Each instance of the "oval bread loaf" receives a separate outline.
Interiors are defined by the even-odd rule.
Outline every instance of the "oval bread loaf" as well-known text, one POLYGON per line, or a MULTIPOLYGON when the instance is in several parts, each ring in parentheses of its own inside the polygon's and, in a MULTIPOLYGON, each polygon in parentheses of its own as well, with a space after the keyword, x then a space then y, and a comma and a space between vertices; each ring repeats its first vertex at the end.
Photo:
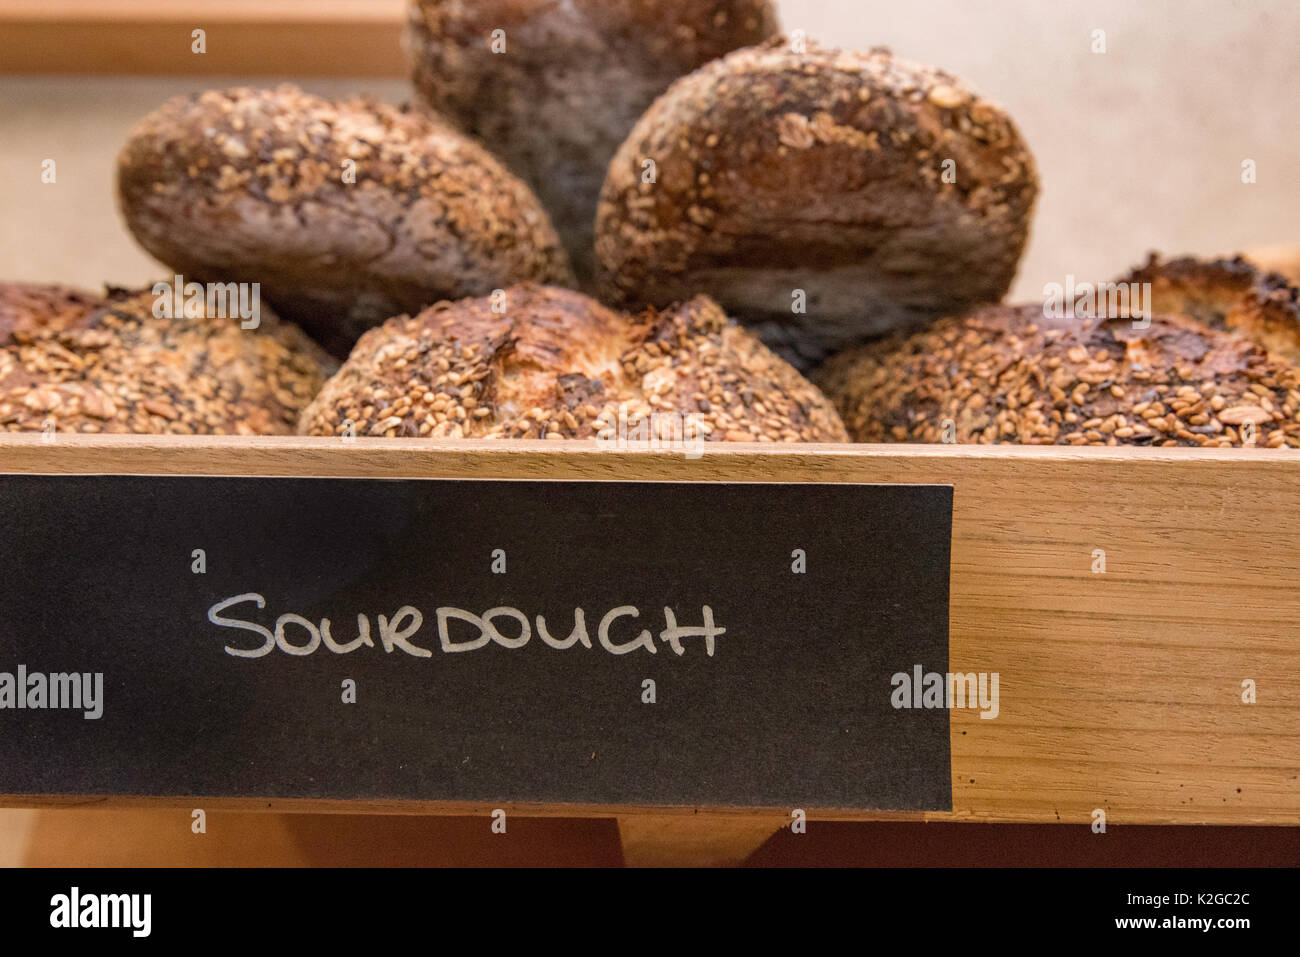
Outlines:
POLYGON ((599 204, 595 241, 603 296, 623 306, 661 305, 699 293, 711 295, 738 321, 756 325, 763 338, 807 365, 849 342, 1001 299, 1015 274, 1038 190, 1032 155, 1008 115, 941 70, 907 64, 884 50, 856 53, 809 46, 803 53, 777 41, 728 55, 677 81, 642 117, 611 163, 599 204))
POLYGON ((778 25, 770 0, 467 0, 412 0, 409 7, 409 36, 415 84, 425 101, 480 139, 535 188, 554 220, 582 277, 590 274, 596 201, 610 159, 642 113, 674 79, 731 50, 760 42, 775 34, 778 25))
POLYGON ((576 292, 522 284, 497 297, 440 303, 413 317, 400 316, 365 334, 346 363, 305 412, 299 427, 303 434, 547 439, 616 438, 646 429, 646 439, 696 434, 700 441, 845 441, 847 436, 831 405, 812 385, 703 296, 661 313, 653 310, 635 317, 617 313, 576 292))
POLYGON ((299 415, 336 366, 302 331, 262 309, 257 330, 244 330, 237 319, 158 318, 154 307, 158 300, 152 291, 111 290, 104 298, 59 287, 0 283, 0 431, 35 431, 173 434, 292 434, 299 415))
POLYGON ((1295 367, 1241 337, 1214 329, 1183 315, 1154 316, 1146 329, 1131 319, 1044 319, 1042 305, 985 307, 961 318, 946 318, 915 334, 899 335, 835 356, 817 378, 838 408, 854 440, 861 442, 927 442, 1110 445, 1300 447, 1300 375, 1295 367))
POLYGON ((136 123, 118 162, 120 203, 129 227, 144 248, 188 280, 259 282, 264 299, 341 355, 366 328, 389 317, 449 297, 484 294, 517 281, 571 282, 567 259, 547 215, 529 189, 479 145, 434 117, 402 111, 370 100, 325 101, 287 85, 274 90, 233 89, 174 99, 136 123))

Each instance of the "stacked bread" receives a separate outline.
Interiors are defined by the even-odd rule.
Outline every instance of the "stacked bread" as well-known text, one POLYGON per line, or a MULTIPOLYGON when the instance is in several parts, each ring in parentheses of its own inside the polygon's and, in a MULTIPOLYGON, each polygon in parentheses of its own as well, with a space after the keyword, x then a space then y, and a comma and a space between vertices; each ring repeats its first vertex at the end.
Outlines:
POLYGON ((707 441, 865 441, 1298 445, 1300 336, 1294 287, 1241 261, 1149 263, 1124 281, 1153 284, 1155 316, 1055 317, 1041 306, 1001 306, 1024 249, 1039 187, 1033 156, 1008 114, 944 70, 909 63, 880 48, 851 53, 780 35, 771 0, 411 0, 408 36, 418 103, 400 109, 363 97, 330 102, 292 87, 214 91, 169 102, 136 125, 119 159, 119 198, 130 231, 183 282, 256 286, 275 312, 253 332, 225 319, 159 317, 144 292, 96 297, 59 290, 8 289, 0 300, 0 363, 0 425, 29 429, 53 409, 79 430, 234 431, 452 438, 600 438, 642 419, 687 417, 707 441), (331 362, 292 322, 345 363, 326 385, 331 362), (96 418, 103 395, 117 414, 96 418), (92 351, 107 334, 115 352, 92 351))

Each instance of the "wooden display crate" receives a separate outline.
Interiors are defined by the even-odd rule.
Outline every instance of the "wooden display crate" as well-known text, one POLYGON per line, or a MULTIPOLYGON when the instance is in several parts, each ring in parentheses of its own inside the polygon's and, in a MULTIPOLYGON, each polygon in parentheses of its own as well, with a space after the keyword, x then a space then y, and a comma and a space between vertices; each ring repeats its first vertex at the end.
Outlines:
MULTIPOLYGON (((950 669, 1002 674, 1001 714, 989 722, 970 709, 950 712, 952 812, 909 813, 809 806, 810 820, 926 820, 1088 823, 1099 808, 1112 824, 1300 824, 1300 461, 1294 451, 1038 447, 718 445, 696 460, 668 451, 600 449, 595 443, 453 442, 295 438, 82 437, 0 436, 0 474, 276 476, 408 479, 515 479, 741 483, 941 484, 954 488, 950 580, 950 669), (1257 702, 1243 703, 1243 680, 1255 685, 1257 702), (1105 550, 1105 573, 1094 572, 1096 549, 1105 550)), ((631 863, 737 861, 790 820, 790 807, 505 806, 519 815, 617 817, 631 863)), ((204 806, 255 809, 488 815, 482 802, 349 802, 204 798, 204 806)), ((157 803, 146 798, 53 794, 0 797, 0 805, 20 806, 157 803)))

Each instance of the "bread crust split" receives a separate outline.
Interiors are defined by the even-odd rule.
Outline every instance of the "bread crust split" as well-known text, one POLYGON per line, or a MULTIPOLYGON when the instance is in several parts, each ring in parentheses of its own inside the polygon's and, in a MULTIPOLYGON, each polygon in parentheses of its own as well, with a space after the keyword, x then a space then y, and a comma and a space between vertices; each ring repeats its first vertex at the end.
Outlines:
POLYGON ((1209 327, 1239 334, 1287 361, 1300 364, 1300 290, 1281 274, 1263 269, 1241 256, 1209 260, 1189 256, 1165 259, 1152 252, 1146 263, 1130 272, 1121 282, 1151 283, 1151 308, 1156 312, 1188 315, 1209 327))
POLYGON ((728 318, 714 302, 702 296, 664 311, 650 310, 636 316, 623 315, 573 291, 527 284, 507 289, 504 296, 439 303, 414 316, 399 316, 364 334, 348 361, 304 413, 298 430, 304 434, 452 438, 615 439, 657 416, 670 428, 687 416, 700 441, 847 441, 847 435, 829 402, 795 370, 728 318))
POLYGON ((201 434, 292 434, 299 415, 336 366, 302 331, 263 308, 257 330, 242 329, 238 319, 156 317, 152 290, 109 289, 103 297, 65 287, 0 282, 0 431, 43 431, 92 433, 201 434))
POLYGON ((336 354, 344 355, 363 330, 395 314, 447 298, 483 294, 525 279, 568 284, 574 280, 566 256, 547 214, 529 188, 482 147, 438 117, 399 109, 365 98, 330 102, 286 84, 272 91, 240 88, 172 99, 136 124, 118 160, 119 201, 128 225, 143 247, 187 280, 259 282, 263 296, 285 317, 295 320, 336 354))

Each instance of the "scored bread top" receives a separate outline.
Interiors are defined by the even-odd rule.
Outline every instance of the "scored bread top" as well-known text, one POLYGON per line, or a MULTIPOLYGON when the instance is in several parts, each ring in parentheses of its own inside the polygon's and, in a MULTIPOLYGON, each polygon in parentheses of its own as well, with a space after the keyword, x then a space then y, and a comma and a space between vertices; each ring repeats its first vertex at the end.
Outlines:
POLYGON ((298 430, 304 434, 505 438, 590 438, 617 435, 620 413, 631 428, 656 413, 691 414, 705 441, 846 441, 846 433, 829 403, 809 382, 726 316, 716 304, 703 296, 663 312, 651 310, 635 318, 617 313, 576 292, 526 283, 507 290, 501 300, 492 297, 440 303, 415 316, 399 316, 364 334, 349 359, 304 414, 298 430))
POLYGON ((836 356, 822 371, 818 380, 836 405, 856 442, 1001 443, 1095 445, 1228 446, 1247 444, 1253 430, 1255 446, 1300 447, 1300 375, 1295 367, 1238 336, 1216 330, 1181 315, 1154 316, 1147 329, 1136 328, 1132 319, 1045 319, 1042 305, 986 307, 961 318, 947 318, 912 336, 898 335, 836 356))
POLYGON ((262 308, 257 330, 243 330, 238 319, 155 317, 153 292, 111 289, 103 299, 58 288, 0 283, 0 431, 40 431, 52 426, 56 431, 171 434, 291 434, 300 412, 334 368, 333 362, 301 331, 262 308))
POLYGON ((1148 304, 1155 312, 1186 315, 1215 328, 1238 333, 1291 362, 1300 363, 1300 290, 1281 274, 1262 270, 1241 256, 1208 260, 1186 257, 1163 260, 1153 252, 1144 265, 1134 270, 1119 282, 1151 283, 1152 302, 1148 304))

